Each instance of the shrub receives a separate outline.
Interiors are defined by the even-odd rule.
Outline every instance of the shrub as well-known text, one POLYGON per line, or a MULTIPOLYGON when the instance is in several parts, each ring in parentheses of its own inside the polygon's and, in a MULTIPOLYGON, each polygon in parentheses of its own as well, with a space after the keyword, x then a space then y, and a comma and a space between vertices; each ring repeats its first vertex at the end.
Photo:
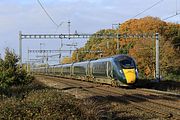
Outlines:
POLYGON ((23 85, 29 83, 33 80, 33 77, 28 74, 18 63, 19 59, 17 55, 12 51, 7 48, 6 47, 5 53, 5 57, 4 59, 0 58, 0 87, 1 91, 3 89, 7 89, 9 87, 16 85, 23 85))

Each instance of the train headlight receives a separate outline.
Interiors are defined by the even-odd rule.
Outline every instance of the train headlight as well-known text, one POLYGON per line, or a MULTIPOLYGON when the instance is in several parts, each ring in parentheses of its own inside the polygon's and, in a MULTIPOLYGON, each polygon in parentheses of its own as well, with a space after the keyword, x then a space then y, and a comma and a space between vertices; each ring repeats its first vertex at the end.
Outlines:
POLYGON ((138 72, 137 68, 136 70, 135 70, 137 74, 138 72))
POLYGON ((138 79, 138 70, 136 68, 135 72, 136 70, 136 75, 138 79))

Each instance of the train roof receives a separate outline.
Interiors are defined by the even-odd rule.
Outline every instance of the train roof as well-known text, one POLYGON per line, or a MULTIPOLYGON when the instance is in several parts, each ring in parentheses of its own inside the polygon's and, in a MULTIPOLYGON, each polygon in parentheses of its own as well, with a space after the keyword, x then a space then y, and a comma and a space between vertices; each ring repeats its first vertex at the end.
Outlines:
POLYGON ((60 66, 66 66, 74 64, 78 63, 76 64, 90 61, 98 61, 110 59, 123 58, 125 57, 128 58, 126 57, 134 59, 132 57, 126 54, 119 54, 117 55, 111 56, 97 59, 93 59, 84 61, 77 62, 65 64, 61 64, 51 65, 49 66, 55 66, 53 67, 60 66))
POLYGON ((106 61, 110 59, 125 59, 129 58, 134 59, 130 56, 125 54, 117 54, 119 55, 109 56, 111 57, 106 57, 98 59, 91 60, 89 60, 93 62, 98 61, 106 61))
POLYGON ((127 57, 132 58, 132 57, 126 54, 120 54, 112 56, 101 58, 95 60, 99 60, 102 59, 115 58, 122 58, 127 57))
POLYGON ((123 57, 131 57, 129 55, 125 54, 120 54, 112 56, 112 58, 123 57))

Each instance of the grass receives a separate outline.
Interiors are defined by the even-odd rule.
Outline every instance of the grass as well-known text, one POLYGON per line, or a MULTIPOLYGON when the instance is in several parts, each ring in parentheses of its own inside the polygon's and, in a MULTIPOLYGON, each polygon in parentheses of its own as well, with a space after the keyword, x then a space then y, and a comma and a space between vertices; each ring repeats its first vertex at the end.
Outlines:
POLYGON ((81 120, 99 119, 108 118, 109 114, 106 110, 104 105, 102 102, 101 104, 93 100, 89 100, 87 99, 81 100, 77 99, 73 96, 56 89, 46 87, 37 82, 34 82, 28 85, 12 87, 9 89, 5 91, 1 91, 0 98, 0 119, 11 119, 15 120, 16 119, 62 119, 60 120, 69 119, 67 120, 76 119, 78 120, 83 119, 81 120))

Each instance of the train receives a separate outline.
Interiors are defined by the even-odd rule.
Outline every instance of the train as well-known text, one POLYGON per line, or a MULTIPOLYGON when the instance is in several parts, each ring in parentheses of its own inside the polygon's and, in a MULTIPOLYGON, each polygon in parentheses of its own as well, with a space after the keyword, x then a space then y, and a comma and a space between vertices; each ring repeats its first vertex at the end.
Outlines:
POLYGON ((69 78, 77 79, 86 81, 90 81, 98 83, 102 83, 109 84, 113 86, 128 86, 133 85, 137 82, 138 78, 138 71, 137 66, 135 60, 131 57, 127 55, 121 54, 113 56, 110 57, 94 60, 90 60, 79 62, 72 63, 68 64, 65 64, 51 65, 47 67, 40 67, 32 68, 31 71, 32 73, 37 74, 41 74, 69 78))

